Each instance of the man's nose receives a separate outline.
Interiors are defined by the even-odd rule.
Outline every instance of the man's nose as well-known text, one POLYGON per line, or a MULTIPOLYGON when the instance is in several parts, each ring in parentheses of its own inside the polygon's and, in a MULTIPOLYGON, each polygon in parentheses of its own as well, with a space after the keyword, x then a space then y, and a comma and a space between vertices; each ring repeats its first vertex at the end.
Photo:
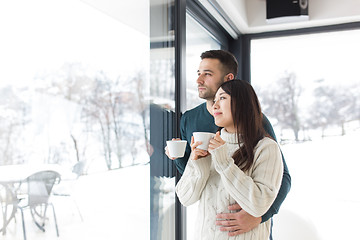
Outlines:
POLYGON ((197 84, 201 84, 202 85, 204 83, 203 76, 202 74, 199 74, 197 80, 197 84))

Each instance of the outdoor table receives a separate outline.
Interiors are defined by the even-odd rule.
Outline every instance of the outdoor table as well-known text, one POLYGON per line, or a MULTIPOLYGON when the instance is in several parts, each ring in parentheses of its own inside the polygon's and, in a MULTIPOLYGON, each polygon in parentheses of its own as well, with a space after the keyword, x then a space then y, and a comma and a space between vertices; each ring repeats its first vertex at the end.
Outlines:
POLYGON ((6 233, 6 228, 8 224, 14 217, 17 209, 17 205, 18 199, 17 197, 19 188, 22 182, 26 180, 28 177, 37 172, 50 170, 55 171, 61 173, 62 169, 59 165, 55 164, 20 164, 16 165, 6 165, 0 166, 0 191, 2 199, 0 203, 6 206, 2 206, 3 216, 3 224, 2 229, 0 226, 0 231, 2 231, 4 236, 6 233), (12 211, 11 212, 8 217, 8 210, 12 211), (10 209, 8 208, 11 204, 10 209))

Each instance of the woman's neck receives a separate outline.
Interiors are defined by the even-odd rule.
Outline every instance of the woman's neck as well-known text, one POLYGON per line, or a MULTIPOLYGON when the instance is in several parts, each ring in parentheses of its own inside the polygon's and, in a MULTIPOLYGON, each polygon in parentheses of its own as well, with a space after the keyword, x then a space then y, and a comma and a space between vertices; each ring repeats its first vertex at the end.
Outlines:
POLYGON ((223 128, 227 131, 225 132, 232 133, 236 133, 235 127, 231 126, 233 127, 225 127, 223 128))

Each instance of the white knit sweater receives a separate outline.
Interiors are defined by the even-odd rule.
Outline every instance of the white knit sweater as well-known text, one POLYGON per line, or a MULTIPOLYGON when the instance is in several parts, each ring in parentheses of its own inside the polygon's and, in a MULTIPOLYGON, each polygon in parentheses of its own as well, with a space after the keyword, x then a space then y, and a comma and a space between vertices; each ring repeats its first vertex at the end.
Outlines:
POLYGON ((259 141, 255 149, 254 162, 252 166, 247 172, 243 172, 234 162, 231 156, 238 147, 235 134, 231 134, 222 129, 221 134, 221 138, 227 143, 211 151, 209 156, 197 160, 193 160, 191 155, 183 175, 176 186, 176 192, 180 201, 184 206, 188 206, 200 200, 196 225, 195 240, 223 240, 227 239, 238 240, 268 240, 270 231, 270 220, 261 224, 257 227, 249 232, 233 237, 229 237, 227 233, 220 231, 220 227, 215 225, 216 218, 216 214, 221 213, 229 213, 228 206, 237 202, 247 212, 255 217, 259 217, 266 213, 275 199, 279 190, 283 173, 283 168, 281 154, 276 142, 271 139, 266 137, 259 141))

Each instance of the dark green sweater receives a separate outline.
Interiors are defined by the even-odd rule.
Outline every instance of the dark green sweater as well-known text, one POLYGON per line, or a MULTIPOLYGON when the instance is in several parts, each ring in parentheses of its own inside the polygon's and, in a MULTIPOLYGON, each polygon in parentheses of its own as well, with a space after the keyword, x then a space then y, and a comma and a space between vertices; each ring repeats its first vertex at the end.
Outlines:
MULTIPOLYGON (((185 154, 183 158, 176 159, 175 163, 178 170, 181 174, 183 173, 190 155, 191 151, 190 145, 193 132, 211 132, 215 133, 218 129, 218 128, 215 124, 213 116, 208 112, 206 107, 206 102, 186 112, 182 115, 180 124, 181 138, 188 141, 185 154)), ((278 194, 273 204, 267 212, 262 217, 262 222, 266 221, 279 211, 281 205, 290 190, 291 186, 291 178, 283 155, 282 155, 284 170, 281 186, 278 194)), ((263 125, 266 132, 272 137, 276 140, 276 137, 272 127, 269 121, 265 115, 263 115, 263 125)))

